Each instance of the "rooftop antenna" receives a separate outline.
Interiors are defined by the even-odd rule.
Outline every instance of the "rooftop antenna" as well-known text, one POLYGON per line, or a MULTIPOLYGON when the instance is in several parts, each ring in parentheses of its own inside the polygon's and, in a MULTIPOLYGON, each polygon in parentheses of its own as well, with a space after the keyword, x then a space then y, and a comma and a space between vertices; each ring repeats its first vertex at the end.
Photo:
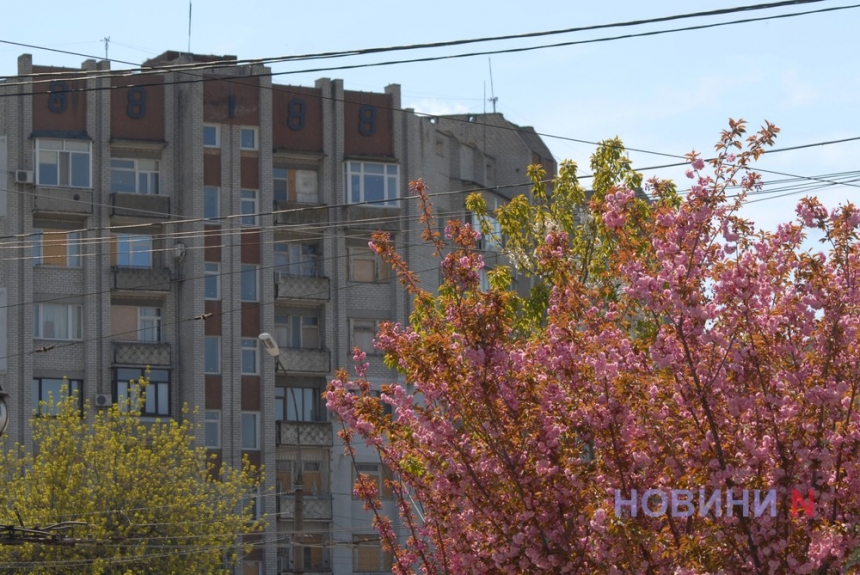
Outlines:
POLYGON ((483 97, 484 101, 483 106, 483 113, 486 114, 486 105, 487 101, 486 94, 486 81, 484 81, 483 86, 483 97))
POLYGON ((489 69, 491 85, 491 97, 487 100, 491 102, 493 109, 493 113, 496 113, 496 103, 499 98, 495 96, 494 91, 493 81, 492 68, 491 58, 488 58, 489 65, 489 69))
POLYGON ((187 53, 190 54, 191 52, 190 48, 191 42, 191 33, 192 11, 192 3, 193 2, 189 1, 189 5, 188 28, 188 44, 187 53))
POLYGON ((109 48, 110 36, 109 36, 102 38, 102 42, 104 42, 105 46, 105 60, 109 60, 108 55, 109 48))

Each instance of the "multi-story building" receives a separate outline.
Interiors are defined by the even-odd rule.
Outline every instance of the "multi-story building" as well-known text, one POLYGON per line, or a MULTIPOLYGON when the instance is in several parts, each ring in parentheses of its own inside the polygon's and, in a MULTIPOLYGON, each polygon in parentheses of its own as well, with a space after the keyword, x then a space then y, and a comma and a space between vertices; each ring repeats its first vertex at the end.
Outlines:
MULTIPOLYGON (((348 91, 339 80, 319 79, 313 87, 278 85, 267 67, 240 64, 236 59, 165 52, 134 74, 111 72, 109 62, 87 60, 80 70, 34 65, 30 55, 20 56, 18 76, 0 84, 0 235, 6 238, 0 268, 0 384, 10 395, 10 439, 30 446, 29 422, 34 404, 57 390, 64 375, 97 408, 125 398, 129 384, 149 365, 151 382, 144 411, 145 417, 180 417, 183 404, 199 408, 200 441, 227 465, 239 465, 243 455, 269 471, 257 504, 271 518, 263 542, 243 562, 242 573, 284 573, 301 566, 306 573, 384 572, 389 565, 361 502, 351 495, 356 471, 379 476, 384 496, 383 469, 370 451, 359 450, 357 465, 345 457, 320 395, 338 367, 350 365, 353 346, 369 351, 371 381, 380 384, 398 379, 373 352, 372 341, 379 321, 407 319, 411 302, 387 268, 367 248, 372 231, 391 231, 401 252, 430 289, 439 283, 439 264, 420 238, 417 205, 407 198, 408 181, 422 177, 429 184, 440 219, 465 216, 465 194, 482 190, 492 207, 528 190, 527 164, 539 162, 554 174, 552 155, 532 129, 515 126, 498 114, 422 117, 401 108, 400 88, 393 84, 380 93, 348 91), (296 510, 292 487, 300 468, 304 479, 303 538, 291 538, 296 510), (282 373, 260 345, 259 333, 272 333, 281 348, 282 373)), ((499 245, 489 240, 483 246, 491 266, 499 245)))

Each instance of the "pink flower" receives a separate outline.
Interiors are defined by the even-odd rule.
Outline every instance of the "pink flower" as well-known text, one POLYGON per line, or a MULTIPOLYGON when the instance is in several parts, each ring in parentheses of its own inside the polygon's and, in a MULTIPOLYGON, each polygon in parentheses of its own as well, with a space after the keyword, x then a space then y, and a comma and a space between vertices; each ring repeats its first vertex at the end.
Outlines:
POLYGON ((704 159, 698 158, 697 159, 693 161, 692 165, 695 170, 700 170, 704 169, 705 165, 704 159))
POLYGON ((695 175, 693 169, 687 169, 685 173, 686 177, 692 179, 693 179, 695 175))

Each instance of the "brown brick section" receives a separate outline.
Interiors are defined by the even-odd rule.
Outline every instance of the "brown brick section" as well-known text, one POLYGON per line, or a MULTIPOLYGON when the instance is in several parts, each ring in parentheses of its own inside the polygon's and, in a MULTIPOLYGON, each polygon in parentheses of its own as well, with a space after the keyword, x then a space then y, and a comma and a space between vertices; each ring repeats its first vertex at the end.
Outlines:
POLYGON ((132 76, 112 78, 111 85, 113 89, 111 95, 111 138, 163 141, 165 137, 164 98, 163 76, 132 76))
POLYGON ((344 91, 344 114, 343 123, 345 143, 344 147, 346 155, 362 155, 394 157, 392 118, 392 100, 388 94, 348 91, 344 91))
POLYGON ((288 150, 322 152, 323 148, 321 90, 303 87, 272 85, 272 124, 273 146, 275 150, 288 150))
MULTIPOLYGON (((69 80, 62 75, 54 77, 52 82, 45 84, 38 84, 33 87, 32 107, 34 132, 47 131, 80 132, 85 134, 87 117, 86 100, 86 82, 82 80, 69 80), (64 85, 67 91, 63 92, 56 91, 64 85), (53 88, 54 94, 50 93, 53 88)), ((33 73, 56 73, 70 69, 47 66, 33 66, 33 73)), ((82 72, 70 70, 69 77, 79 77, 82 72)))
POLYGON ((259 156, 255 153, 243 152, 240 160, 241 168, 241 187, 245 189, 252 189, 256 190, 260 188, 260 163, 259 156))
POLYGON ((221 157, 220 150, 214 149, 206 149, 204 152, 203 164, 204 170, 203 184, 209 186, 221 186, 221 157))
POLYGON ((218 410, 222 409, 222 375, 205 375, 205 409, 218 410))
POLYGON ((260 411, 260 376, 244 375, 241 377, 242 391, 242 404, 241 409, 244 411, 260 411))
POLYGON ((259 83, 257 78, 240 78, 219 79, 204 82, 204 122, 214 123, 255 126, 259 125, 259 83))

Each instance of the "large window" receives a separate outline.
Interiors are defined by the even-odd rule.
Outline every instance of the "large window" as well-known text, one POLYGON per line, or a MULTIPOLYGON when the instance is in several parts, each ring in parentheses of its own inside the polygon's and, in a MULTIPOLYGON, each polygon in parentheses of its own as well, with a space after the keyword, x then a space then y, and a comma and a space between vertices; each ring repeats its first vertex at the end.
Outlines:
POLYGON ((395 164, 388 164, 350 161, 345 164, 345 188, 347 192, 347 203, 356 203, 367 202, 371 205, 382 206, 397 206, 399 196, 399 166, 395 164))
POLYGON ((305 203, 318 203, 318 173, 314 170, 291 169, 275 167, 273 171, 273 189, 275 201, 305 203))
POLYGON ((209 374, 221 374, 220 348, 220 337, 216 336, 206 336, 204 344, 204 373, 209 374))
POLYGON ((350 281, 361 282, 380 282, 389 280, 388 266, 378 255, 368 248, 364 247, 350 247, 348 250, 348 272, 350 281))
POLYGON ((351 322, 351 344, 350 355, 352 348, 357 347, 368 355, 380 354, 381 352, 373 347, 373 341, 377 334, 378 330, 378 323, 376 320, 362 319, 353 319, 351 322))
POLYGON ((294 315, 275 313, 275 334, 276 340, 281 347, 288 348, 318 349, 320 345, 319 316, 315 314, 301 315, 294 315))
POLYGON ((323 412, 320 408, 320 400, 321 392, 320 388, 298 387, 275 387, 275 419, 279 421, 323 421, 323 412))
POLYGON ((37 185, 87 188, 91 188, 91 142, 82 140, 66 140, 40 139, 36 141, 37 173, 37 185))
POLYGON ((259 301, 258 280, 258 266, 251 264, 241 264, 241 301, 259 301))
POLYGON ((369 534, 365 535, 353 534, 353 571, 365 573, 387 573, 391 572, 393 561, 393 557, 391 553, 383 550, 379 534, 369 534))
POLYGON ((241 218, 241 224, 244 226, 256 226, 258 219, 258 196, 256 190, 249 190, 243 189, 241 192, 240 208, 241 218))
POLYGON ((259 373, 258 364, 258 340, 255 338, 243 338, 241 341, 241 373, 244 375, 256 375, 259 373))
POLYGON ((204 218, 214 220, 220 217, 220 191, 218 187, 212 186, 203 186, 203 198, 204 218))
POLYGON ((212 262, 204 262, 204 297, 208 300, 220 300, 220 263, 212 262))
POLYGON ((68 267, 81 267, 81 233, 76 231, 69 232, 47 229, 33 229, 33 265, 44 265, 68 267))
POLYGON ((82 409, 83 405, 82 400, 82 380, 58 378, 33 378, 32 385, 33 409, 38 413, 44 415, 57 415, 59 410, 59 404, 63 402, 66 397, 77 396, 78 409, 82 409))
POLYGON ((260 421, 259 412, 242 412, 241 417, 241 441, 242 449, 255 450, 260 450, 260 443, 259 439, 260 431, 259 421, 260 421))
POLYGON ((34 337, 40 339, 69 340, 82 340, 82 305, 40 303, 34 305, 34 337))
POLYGON ((221 439, 221 415, 220 411, 216 411, 206 410, 204 416, 204 440, 206 448, 220 449, 221 439))
POLYGON ((114 373, 114 397, 122 409, 127 409, 130 401, 135 406, 142 393, 145 399, 140 406, 142 416, 170 416, 170 370, 153 369, 148 372, 146 368, 115 368, 114 373), (148 384, 144 386, 139 385, 140 378, 148 375, 148 384))
POLYGON ((281 274, 293 276, 316 276, 318 272, 317 262, 318 262, 317 246, 312 244, 306 244, 291 242, 278 242, 273 244, 273 257, 274 269, 281 274))
POLYGON ((393 479, 390 471, 385 465, 380 462, 368 463, 360 463, 358 462, 354 464, 354 481, 361 475, 369 476, 377 485, 379 497, 387 499, 393 497, 393 492, 388 482, 393 479))
POLYGON ((138 307, 138 341, 161 342, 161 309, 156 307, 138 307))
POLYGON ((114 158, 110 160, 111 168, 111 192, 125 192, 147 194, 159 194, 159 161, 148 159, 124 159, 114 158))
POLYGON ((144 235, 122 234, 115 234, 116 242, 116 265, 121 267, 148 268, 152 268, 152 240, 151 236, 144 235))

